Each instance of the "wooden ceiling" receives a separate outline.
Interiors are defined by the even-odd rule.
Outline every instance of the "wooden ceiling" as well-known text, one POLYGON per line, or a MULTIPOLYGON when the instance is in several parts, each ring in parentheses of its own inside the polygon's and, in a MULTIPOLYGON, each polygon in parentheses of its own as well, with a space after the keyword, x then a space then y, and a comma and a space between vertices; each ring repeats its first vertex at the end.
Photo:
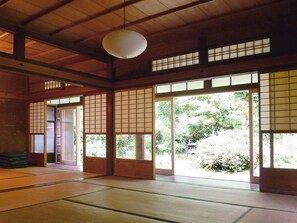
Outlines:
MULTIPOLYGON (((108 63, 114 59, 102 49, 102 38, 111 31, 123 28, 124 14, 124 5, 123 0, 37 0, 0 0, 0 24, 3 28, 0 32, 0 52, 13 54, 13 32, 20 30, 26 34, 26 58, 89 73, 103 77, 110 78, 108 70, 108 63)), ((296 0, 165 0, 126 0, 126 28, 139 32, 147 38, 150 58, 154 58, 153 49, 160 48, 161 44, 175 43, 190 39, 188 48, 193 47, 192 43, 197 41, 199 33, 214 33, 218 30, 228 28, 219 22, 223 18, 229 18, 232 27, 255 23, 260 23, 263 27, 266 22, 295 12, 290 10, 291 5, 295 4, 296 0), (239 16, 244 14, 244 20, 231 20, 239 16), (253 14, 246 15, 247 11, 253 14)), ((174 53, 174 48, 169 52, 174 53)), ((176 44, 176 50, 180 50, 176 44)))

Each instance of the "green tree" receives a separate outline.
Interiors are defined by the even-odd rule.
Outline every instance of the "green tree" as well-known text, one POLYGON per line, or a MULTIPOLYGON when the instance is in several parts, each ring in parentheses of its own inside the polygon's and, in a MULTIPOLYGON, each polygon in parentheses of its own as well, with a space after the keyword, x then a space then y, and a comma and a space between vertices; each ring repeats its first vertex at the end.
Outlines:
POLYGON ((212 135, 217 135, 221 130, 236 129, 248 129, 248 119, 249 115, 248 110, 248 92, 239 92, 231 93, 226 93, 207 95, 175 98, 175 112, 176 146, 178 152, 181 152, 187 143, 191 143, 199 141, 212 135))

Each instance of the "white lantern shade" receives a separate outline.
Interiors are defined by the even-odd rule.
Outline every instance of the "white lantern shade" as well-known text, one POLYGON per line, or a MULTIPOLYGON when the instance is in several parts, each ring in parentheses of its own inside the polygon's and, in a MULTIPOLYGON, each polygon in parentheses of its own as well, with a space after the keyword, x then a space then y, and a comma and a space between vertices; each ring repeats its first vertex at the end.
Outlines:
POLYGON ((134 31, 128 30, 120 30, 109 33, 105 36, 102 43, 103 44, 103 48, 110 54, 118 58, 126 59, 131 58, 133 58, 143 53, 147 46, 147 42, 144 36, 134 31))

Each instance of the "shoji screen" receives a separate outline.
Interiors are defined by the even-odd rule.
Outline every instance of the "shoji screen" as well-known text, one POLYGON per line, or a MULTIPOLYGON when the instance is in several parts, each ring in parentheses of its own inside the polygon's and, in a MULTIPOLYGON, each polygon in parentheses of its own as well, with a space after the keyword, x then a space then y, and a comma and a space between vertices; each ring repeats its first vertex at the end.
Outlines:
POLYGON ((46 137, 45 122, 46 110, 46 106, 45 102, 33 102, 29 104, 29 125, 30 143, 31 151, 30 149, 29 161, 30 165, 37 166, 46 166, 46 146, 45 148, 46 142, 46 137))
POLYGON ((297 130, 297 70, 286 71, 262 74, 260 75, 261 115, 261 130, 265 131, 271 131, 275 130, 280 131, 286 131, 297 130))
POLYGON ((85 95, 84 104, 84 121, 85 119, 84 125, 85 133, 92 134, 105 134, 106 132, 106 95, 107 94, 103 93, 101 94, 86 96, 85 95))
POLYGON ((83 165, 86 172, 92 172, 102 174, 107 174, 107 162, 106 158, 107 150, 106 136, 107 128, 107 93, 99 93, 97 94, 89 95, 84 97, 84 146, 85 150, 84 155, 84 161, 83 165))
POLYGON ((148 179, 154 179, 153 141, 153 87, 147 87, 145 88, 141 88, 117 91, 114 93, 114 127, 116 151, 115 155, 116 155, 114 162, 114 174, 118 176, 123 176, 148 179))
POLYGON ((296 194, 297 188, 296 178, 297 170, 297 147, 296 143, 297 131, 297 70, 290 70, 286 71, 274 72, 260 75, 260 118, 261 124, 260 128, 261 150, 261 164, 260 173, 261 177, 260 186, 261 191, 270 192, 276 192, 296 194))
POLYGON ((115 114, 114 118, 115 122, 115 134, 135 134, 139 133, 146 134, 151 134, 153 130, 153 88, 151 87, 149 88, 135 89, 131 90, 119 91, 115 92, 114 102, 115 114))
POLYGON ((30 134, 44 134, 44 102, 33 102, 35 103, 30 103, 29 113, 30 115, 30 126, 29 130, 30 134))

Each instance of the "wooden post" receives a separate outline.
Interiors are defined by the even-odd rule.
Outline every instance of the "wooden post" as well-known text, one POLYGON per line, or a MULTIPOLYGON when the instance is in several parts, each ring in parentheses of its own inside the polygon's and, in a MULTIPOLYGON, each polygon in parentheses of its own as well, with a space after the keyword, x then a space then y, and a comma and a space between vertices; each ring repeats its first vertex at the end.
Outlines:
POLYGON ((25 57, 25 36, 23 32, 21 31, 19 31, 14 34, 13 50, 13 54, 16 59, 24 59, 25 57))

